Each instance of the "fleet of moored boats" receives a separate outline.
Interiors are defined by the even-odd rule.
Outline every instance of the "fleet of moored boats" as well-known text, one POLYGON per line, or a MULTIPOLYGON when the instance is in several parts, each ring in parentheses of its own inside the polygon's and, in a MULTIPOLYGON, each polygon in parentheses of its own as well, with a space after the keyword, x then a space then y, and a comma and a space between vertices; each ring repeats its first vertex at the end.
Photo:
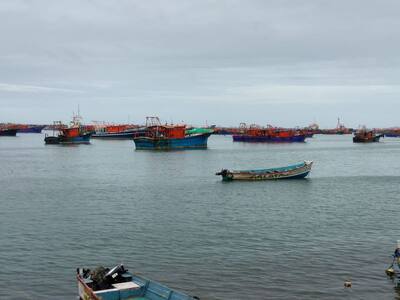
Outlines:
MULTIPOLYGON (((53 130, 53 135, 46 134, 44 140, 46 144, 75 144, 90 143, 90 138, 113 139, 133 139, 137 150, 207 149, 207 141, 211 134, 232 134, 233 142, 266 143, 293 143, 302 142, 316 134, 353 134, 353 143, 364 143, 379 142, 380 137, 400 137, 400 129, 381 130, 380 132, 363 127, 357 130, 348 129, 338 122, 336 130, 320 130, 315 125, 301 129, 292 129, 278 128, 270 126, 262 127, 254 125, 248 126, 242 123, 238 128, 218 128, 214 126, 206 128, 195 128, 184 125, 161 124, 160 120, 156 117, 146 117, 146 126, 128 125, 107 125, 103 126, 83 125, 79 115, 75 115, 69 126, 56 122, 47 128, 53 130)), ((100 267, 92 271, 88 269, 77 269, 78 293, 81 300, 126 300, 130 299, 143 300, 194 300, 199 298, 173 290, 159 283, 129 272, 121 264, 111 269, 100 267)), ((262 180, 295 179, 305 178, 310 172, 313 165, 313 161, 304 161, 299 163, 281 167, 263 169, 235 170, 223 169, 215 174, 221 176, 223 181, 242 180, 258 181, 262 180)), ((0 124, 0 136, 14 136, 18 133, 41 133, 46 125, 26 125, 0 124)), ((387 274, 399 283, 400 273, 400 241, 394 255, 393 264, 386 270, 387 274)))
MULTIPOLYGON (((339 120, 335 129, 327 130, 320 130, 317 124, 313 124, 306 128, 281 128, 270 126, 263 127, 255 125, 248 126, 242 122, 238 128, 218 128, 214 126, 203 128, 195 128, 182 124, 162 124, 158 117, 146 117, 146 125, 82 125, 82 119, 79 114, 73 116, 72 120, 68 126, 59 121, 46 128, 54 130, 52 135, 46 134, 44 140, 45 144, 89 144, 91 138, 108 139, 132 139, 137 150, 171 150, 194 149, 206 149, 208 140, 211 134, 231 134, 234 142, 257 143, 295 143, 304 142, 315 134, 353 134, 353 143, 362 143, 379 142, 380 138, 386 135, 391 137, 400 136, 400 130, 382 130, 380 134, 375 130, 369 130, 365 127, 355 130, 346 128, 339 120)), ((305 161, 296 164, 273 168, 246 170, 232 170, 224 169, 215 174, 222 176, 223 181, 242 180, 261 180, 294 179, 305 178, 310 173, 313 163, 312 161, 305 161)), ((47 126, 43 125, 25 125, 1 124, 0 129, 0 135, 15 136, 17 132, 34 132, 39 133, 47 126)))

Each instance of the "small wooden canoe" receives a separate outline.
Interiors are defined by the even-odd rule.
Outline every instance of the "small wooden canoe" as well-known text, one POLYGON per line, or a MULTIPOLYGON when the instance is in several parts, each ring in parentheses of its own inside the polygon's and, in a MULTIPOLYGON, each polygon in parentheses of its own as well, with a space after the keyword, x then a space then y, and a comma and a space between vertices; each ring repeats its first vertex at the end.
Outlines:
POLYGON ((295 179, 304 178, 308 175, 311 170, 313 163, 312 161, 305 161, 303 162, 283 167, 265 169, 245 170, 233 170, 223 169, 215 175, 221 175, 224 181, 239 180, 265 180, 288 179, 295 179))
POLYGON ((201 300, 197 297, 188 295, 171 289, 157 282, 129 272, 121 264, 111 269, 100 267, 94 270, 78 268, 77 271, 78 291, 80 300, 201 300))

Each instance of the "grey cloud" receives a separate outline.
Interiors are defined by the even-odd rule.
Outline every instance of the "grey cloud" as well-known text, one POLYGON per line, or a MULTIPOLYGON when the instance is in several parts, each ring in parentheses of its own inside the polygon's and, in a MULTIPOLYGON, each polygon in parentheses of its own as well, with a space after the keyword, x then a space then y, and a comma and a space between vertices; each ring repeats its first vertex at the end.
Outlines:
POLYGON ((0 53, 0 120, 50 122, 61 117, 67 118, 79 102, 88 120, 103 118, 112 121, 125 120, 127 110, 139 120, 147 114, 160 114, 167 119, 186 120, 192 123, 201 123, 205 120, 234 125, 245 119, 257 122, 293 126, 319 118, 324 126, 334 125, 337 116, 344 116, 353 127, 363 119, 375 126, 394 125, 398 119, 384 108, 399 109, 400 41, 399 1, 317 1, 106 1, 29 1, 7 0, 0 3, 0 34, 2 38, 0 53), (377 114, 375 108, 378 102, 381 108, 377 114), (23 96, 14 90, 24 90, 23 96), (208 104, 196 107, 197 102, 208 104), (22 110, 29 107, 29 115, 22 110))

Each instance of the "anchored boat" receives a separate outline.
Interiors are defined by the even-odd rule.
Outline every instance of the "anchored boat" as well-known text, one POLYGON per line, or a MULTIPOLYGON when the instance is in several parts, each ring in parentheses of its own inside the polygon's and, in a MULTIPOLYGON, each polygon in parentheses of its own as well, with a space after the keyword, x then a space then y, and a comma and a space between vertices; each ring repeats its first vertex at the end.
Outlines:
POLYGON ((224 181, 239 180, 265 180, 288 179, 297 179, 304 178, 308 175, 311 170, 313 163, 312 161, 305 161, 303 162, 283 167, 263 169, 245 170, 233 170, 223 169, 215 175, 220 175, 224 181))
POLYGON ((47 133, 44 140, 46 144, 86 144, 90 143, 90 139, 92 132, 87 130, 85 126, 81 125, 81 118, 79 115, 75 115, 69 127, 65 126, 59 121, 54 122, 53 129, 59 131, 58 135, 53 134, 53 136, 48 136, 47 133))
POLYGON ((281 143, 304 142, 307 136, 303 131, 296 129, 292 129, 276 128, 271 126, 265 127, 267 128, 256 126, 258 125, 252 125, 248 128, 243 122, 240 126, 240 133, 232 135, 234 142, 253 142, 260 143, 258 142, 269 143, 281 143))
POLYGON ((142 134, 133 138, 137 150, 165 150, 188 149, 206 149, 207 145, 208 137, 212 134, 213 130, 186 130, 186 125, 162 125, 157 117, 146 117, 146 128, 142 134))
POLYGON ((171 289, 159 283, 131 273, 121 265, 119 265, 111 269, 100 267, 92 271, 89 269, 77 269, 77 277, 80 300, 192 300, 199 299, 171 289))
POLYGON ((373 131, 371 130, 367 130, 365 126, 360 129, 356 131, 353 138, 353 142, 356 143, 364 143, 379 142, 379 139, 385 135, 383 134, 377 134, 373 131))
POLYGON ((16 136, 17 132, 17 129, 13 128, 0 128, 0 136, 16 136))
POLYGON ((144 128, 143 127, 128 125, 106 125, 108 126, 101 127, 96 129, 92 136, 92 138, 108 139, 131 139, 135 136, 140 136, 140 134, 144 132, 144 128))
POLYGON ((46 126, 47 125, 24 125, 20 124, 22 125, 18 125, 18 132, 21 133, 41 133, 42 131, 46 126))

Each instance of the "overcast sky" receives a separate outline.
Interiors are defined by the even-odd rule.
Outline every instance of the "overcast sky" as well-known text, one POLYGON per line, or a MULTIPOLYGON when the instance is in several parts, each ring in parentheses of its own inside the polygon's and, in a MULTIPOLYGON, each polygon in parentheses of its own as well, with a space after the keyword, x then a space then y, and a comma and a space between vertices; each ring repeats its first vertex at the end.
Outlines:
POLYGON ((47 123, 57 120, 68 121, 78 105, 86 122, 97 120, 142 123, 146 115, 158 115, 162 120, 195 124, 237 125, 241 122, 290 126, 302 126, 316 121, 323 127, 334 127, 339 116, 346 125, 356 127, 362 123, 371 127, 400 125, 400 1, 335 0, 273 1, 265 0, 255 1, 159 0, 123 1, 97 0, 35 1, 1 0, 0 6, 0 122, 26 122, 47 123))

